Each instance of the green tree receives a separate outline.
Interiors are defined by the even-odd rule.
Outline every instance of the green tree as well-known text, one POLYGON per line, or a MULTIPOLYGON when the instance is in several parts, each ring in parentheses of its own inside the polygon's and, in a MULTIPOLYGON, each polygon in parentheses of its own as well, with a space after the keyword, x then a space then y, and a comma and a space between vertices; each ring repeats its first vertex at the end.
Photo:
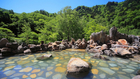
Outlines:
POLYGON ((11 41, 12 41, 15 35, 14 34, 11 30, 6 28, 1 28, 0 26, 0 39, 5 38, 6 38, 11 41))
POLYGON ((59 32, 63 35, 60 37, 64 37, 61 39, 66 39, 70 40, 71 37, 76 39, 81 38, 83 37, 82 33, 83 35, 83 26, 81 21, 82 21, 81 17, 80 19, 78 15, 79 15, 77 11, 74 10, 73 12, 70 6, 68 6, 66 7, 57 14, 60 14, 56 16, 58 17, 56 17, 58 21, 59 32))
POLYGON ((31 28, 29 27, 29 23, 26 23, 25 21, 24 26, 23 28, 22 26, 22 32, 24 32, 20 34, 19 37, 22 38, 23 41, 27 43, 25 44, 29 44, 29 40, 31 33, 31 28))
POLYGON ((89 40, 89 35, 90 37, 91 33, 96 32, 94 33, 99 32, 102 30, 106 31, 107 29, 107 28, 98 24, 92 19, 87 23, 87 24, 85 28, 84 27, 85 39, 88 40, 89 40))

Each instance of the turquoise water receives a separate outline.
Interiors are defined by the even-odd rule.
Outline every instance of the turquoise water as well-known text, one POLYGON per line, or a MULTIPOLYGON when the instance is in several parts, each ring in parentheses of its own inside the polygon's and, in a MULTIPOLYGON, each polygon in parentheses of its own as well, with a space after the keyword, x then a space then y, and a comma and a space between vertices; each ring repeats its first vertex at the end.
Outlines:
MULTIPOLYGON (((10 57, 3 59, 0 60, 0 79, 2 78, 9 79, 22 79, 20 78, 30 79, 34 78, 35 79, 67 79, 66 74, 66 69, 68 61, 73 57, 77 57, 83 59, 83 60, 92 64, 92 68, 89 74, 85 77, 83 79, 121 79, 130 79, 135 76, 137 70, 139 69, 140 65, 140 64, 139 64, 128 59, 124 59, 116 57, 109 57, 110 61, 107 61, 99 59, 92 59, 91 56, 95 55, 92 53, 88 53, 83 50, 70 49, 68 50, 64 50, 59 52, 55 51, 50 51, 43 53, 39 53, 30 55, 22 56, 16 56, 10 57), (36 57, 42 56, 44 54, 52 54, 53 56, 53 58, 49 60, 42 61, 36 60, 36 57)), ((67 78, 70 79, 72 78, 67 78)))

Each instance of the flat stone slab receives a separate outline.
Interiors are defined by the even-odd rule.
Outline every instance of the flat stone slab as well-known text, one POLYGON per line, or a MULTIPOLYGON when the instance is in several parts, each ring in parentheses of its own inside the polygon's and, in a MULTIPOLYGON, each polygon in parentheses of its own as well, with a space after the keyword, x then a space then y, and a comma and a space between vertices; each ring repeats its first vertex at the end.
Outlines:
POLYGON ((114 73, 116 72, 108 68, 100 67, 99 68, 99 69, 110 75, 116 74, 114 73))

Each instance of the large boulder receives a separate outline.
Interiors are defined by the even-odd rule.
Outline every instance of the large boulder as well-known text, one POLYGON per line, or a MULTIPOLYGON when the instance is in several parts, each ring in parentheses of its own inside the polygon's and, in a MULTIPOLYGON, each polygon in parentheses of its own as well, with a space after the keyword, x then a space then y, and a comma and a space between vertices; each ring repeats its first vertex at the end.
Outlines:
POLYGON ((99 44, 105 44, 109 42, 109 36, 107 36, 105 32, 101 31, 102 32, 93 33, 91 34, 90 39, 91 41, 91 39, 95 42, 97 42, 99 44))
POLYGON ((68 63, 67 68, 67 76, 75 76, 73 77, 80 76, 87 75, 89 72, 91 68, 90 64, 86 62, 79 58, 71 58, 68 63))
POLYGON ((111 50, 116 54, 114 55, 123 56, 127 58, 128 57, 132 57, 132 53, 127 50, 123 48, 110 48, 110 50, 111 50))
POLYGON ((3 56, 8 56, 13 55, 11 48, 5 47, 1 49, 1 52, 3 56))
POLYGON ((128 45, 128 42, 124 39, 119 39, 118 42, 119 45, 128 45))
POLYGON ((6 43, 6 47, 16 50, 18 47, 18 43, 17 42, 13 42, 11 43, 6 43))
POLYGON ((8 40, 6 38, 2 38, 0 41, 0 48, 7 46, 6 45, 7 42, 8 44, 8 40))

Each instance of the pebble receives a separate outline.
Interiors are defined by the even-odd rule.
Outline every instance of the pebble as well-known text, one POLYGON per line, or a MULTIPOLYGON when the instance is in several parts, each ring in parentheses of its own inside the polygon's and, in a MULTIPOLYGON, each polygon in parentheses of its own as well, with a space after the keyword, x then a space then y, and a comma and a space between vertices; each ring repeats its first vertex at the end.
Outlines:
POLYGON ((65 72, 66 70, 66 68, 58 67, 55 69, 55 72, 65 72))
POLYGON ((53 76, 52 79, 61 79, 62 77, 62 75, 61 74, 57 74, 53 76))
POLYGON ((113 67, 118 65, 115 64, 108 64, 113 67))
POLYGON ((48 77, 54 72, 47 72, 46 75, 46 77, 48 77))
POLYGON ((32 78, 36 78, 36 74, 33 74, 29 76, 32 78))
POLYGON ((41 72, 40 71, 40 69, 34 69, 31 73, 41 72))
POLYGON ((98 70, 97 69, 93 69, 90 71, 94 74, 98 74, 98 70))
POLYGON ((43 71, 42 71, 38 73, 38 76, 40 76, 45 72, 43 71))
POLYGON ((22 78, 27 78, 28 76, 27 75, 23 75, 22 78))
POLYGON ((15 73, 15 71, 14 70, 10 70, 3 73, 7 76, 9 76, 15 73))
POLYGON ((32 70, 32 68, 30 67, 26 67, 28 68, 25 68, 19 71, 20 72, 28 72, 32 70))
POLYGON ((104 74, 100 74, 100 76, 99 74, 100 78, 105 78, 107 76, 104 74))
POLYGON ((52 70, 54 68, 52 67, 48 67, 47 70, 48 71, 52 70))
POLYGON ((101 63, 100 61, 99 65, 104 67, 108 67, 109 66, 105 63, 101 63))
POLYGON ((16 66, 7 66, 9 67, 5 67, 3 71, 4 71, 14 68, 16 66))

